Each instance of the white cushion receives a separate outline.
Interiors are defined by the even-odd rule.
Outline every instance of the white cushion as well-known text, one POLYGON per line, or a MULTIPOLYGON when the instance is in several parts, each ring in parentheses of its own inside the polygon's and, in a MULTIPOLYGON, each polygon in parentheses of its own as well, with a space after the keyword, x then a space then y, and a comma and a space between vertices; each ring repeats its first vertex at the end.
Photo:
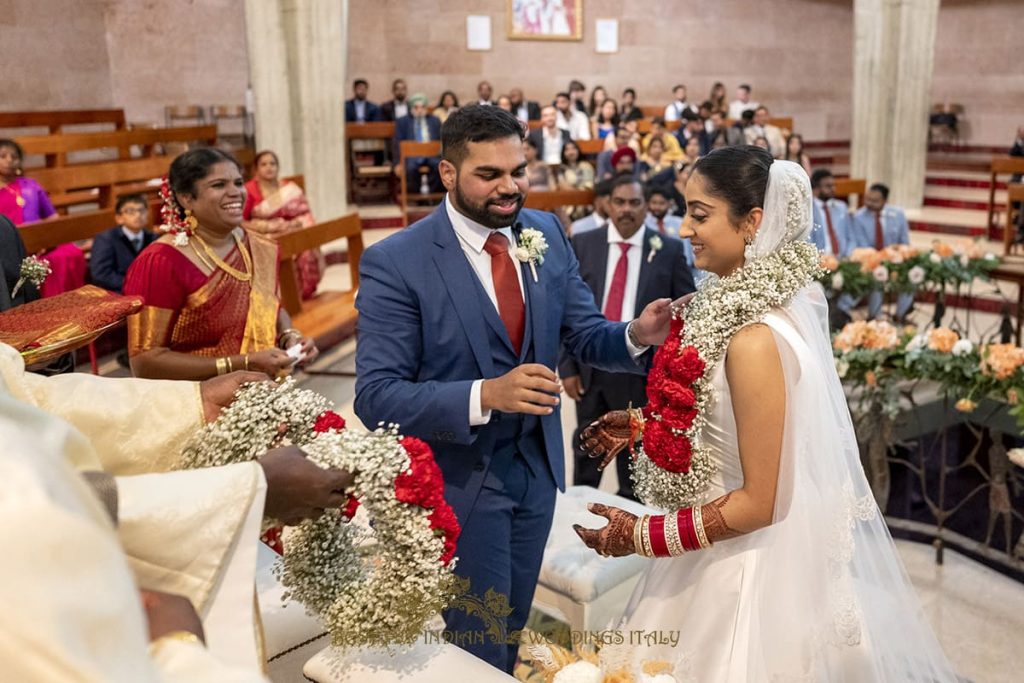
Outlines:
POLYGON ((588 603, 629 578, 637 575, 647 566, 645 559, 635 555, 617 558, 602 557, 583 543, 573 529, 573 523, 589 528, 600 528, 606 524, 606 519, 588 512, 586 504, 594 502, 624 509, 637 515, 657 512, 639 503, 587 486, 573 486, 557 497, 552 528, 547 541, 538 583, 582 603, 588 603))
POLYGON ((319 620, 307 614, 303 605, 293 601, 283 602, 282 597, 284 589, 273 574, 273 564, 279 560, 279 556, 260 542, 257 561, 256 586, 264 635, 267 660, 271 661, 311 640, 324 636, 326 632, 319 620))
POLYGON ((396 651, 393 656, 384 649, 370 648, 342 649, 330 647, 323 650, 305 664, 302 674, 315 683, 386 683, 412 681, 419 683, 450 683, 454 681, 470 681, 474 683, 511 683, 515 679, 454 645, 441 642, 426 642, 422 638, 409 649, 396 651))

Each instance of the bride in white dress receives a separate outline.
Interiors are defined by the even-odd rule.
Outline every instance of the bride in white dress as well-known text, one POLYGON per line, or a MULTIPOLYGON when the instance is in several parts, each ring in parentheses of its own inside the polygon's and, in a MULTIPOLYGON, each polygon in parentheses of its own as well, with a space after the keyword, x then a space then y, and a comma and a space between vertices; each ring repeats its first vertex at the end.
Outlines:
POLYGON ((604 648, 603 670, 673 674, 675 680, 708 683, 799 681, 958 681, 930 630, 863 473, 846 400, 833 364, 824 293, 814 281, 817 253, 804 247, 812 226, 809 179, 799 165, 773 159, 753 146, 715 150, 697 163, 686 188, 687 214, 682 232, 694 246, 695 266, 714 274, 684 308, 649 377, 649 403, 642 416, 611 412, 584 433, 585 446, 607 463, 644 434, 632 466, 638 494, 667 515, 641 519, 622 510, 592 504, 591 511, 610 520, 602 529, 576 529, 586 544, 605 556, 638 553, 652 558, 622 618, 623 645, 604 648), (708 363, 701 378, 685 377, 684 351, 691 346, 708 363))

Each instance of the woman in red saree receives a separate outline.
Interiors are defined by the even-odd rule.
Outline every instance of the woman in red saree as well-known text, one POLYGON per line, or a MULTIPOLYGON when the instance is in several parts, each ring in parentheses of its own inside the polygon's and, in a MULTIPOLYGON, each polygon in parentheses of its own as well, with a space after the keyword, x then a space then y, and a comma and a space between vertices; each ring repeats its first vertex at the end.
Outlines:
POLYGON ((245 192, 238 163, 224 151, 200 147, 178 156, 171 165, 165 199, 165 219, 169 232, 141 252, 127 273, 123 293, 145 297, 145 306, 128 320, 129 352, 133 372, 137 377, 200 380, 235 370, 256 370, 275 378, 288 372, 297 360, 285 350, 298 346, 298 363, 313 361, 318 353, 314 342, 290 327, 289 315, 278 305, 277 244, 241 229, 245 192))
MULTIPOLYGON (((257 154, 254 164, 256 175, 245 184, 246 200, 243 210, 243 226, 249 231, 274 239, 287 232, 313 226, 315 222, 302 189, 295 182, 279 180, 279 160, 274 152, 266 150, 257 154)), ((296 260, 302 299, 308 299, 315 295, 322 274, 322 258, 318 249, 303 251, 296 260)))

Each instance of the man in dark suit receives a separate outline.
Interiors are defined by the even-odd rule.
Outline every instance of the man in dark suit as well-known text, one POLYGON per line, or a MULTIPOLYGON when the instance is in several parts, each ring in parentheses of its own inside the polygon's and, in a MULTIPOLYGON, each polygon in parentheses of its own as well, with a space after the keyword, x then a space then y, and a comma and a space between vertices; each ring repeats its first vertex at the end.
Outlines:
POLYGON ((521 121, 541 120, 541 108, 537 102, 526 100, 523 92, 521 88, 516 87, 511 89, 508 96, 512 105, 512 113, 516 115, 521 121))
POLYGON ((347 123, 362 123, 381 120, 380 106, 367 100, 368 90, 368 82, 364 79, 356 79, 353 84, 354 97, 345 102, 345 118, 347 123))
MULTIPOLYGON (((687 260, 683 241, 643 226, 648 209, 641 183, 627 175, 614 180, 609 205, 609 222, 605 228, 575 235, 570 242, 580 264, 580 274, 592 292, 595 302, 609 320, 629 320, 652 301, 666 297, 674 300, 694 290, 694 280, 687 260)), ((574 484, 598 487, 600 482, 599 460, 589 457, 580 447, 579 434, 588 424, 610 411, 646 405, 646 377, 640 374, 608 372, 590 367, 563 353, 559 363, 559 373, 567 395, 576 401, 578 426, 573 437, 575 469, 574 484)), ((634 498, 630 479, 628 458, 617 458, 618 495, 634 498)))
MULTIPOLYGON (((428 113, 426 96, 418 93, 409 98, 410 113, 397 121, 395 126, 393 158, 400 159, 400 145, 402 141, 430 142, 439 140, 441 133, 441 123, 438 118, 428 113)), ((419 169, 428 166, 427 182, 430 192, 444 192, 438 173, 439 157, 412 157, 406 159, 404 169, 407 185, 414 192, 422 187, 419 169)))
POLYGON ((90 276, 93 283, 103 288, 114 292, 121 293, 126 272, 139 253, 147 246, 157 239, 157 235, 147 229, 149 224, 149 204, 144 194, 130 194, 119 197, 116 204, 115 219, 117 226, 97 235, 92 246, 90 262, 90 276))
POLYGON ((519 632, 527 620, 553 515, 556 491, 565 487, 556 366, 561 346, 587 364, 618 372, 642 372, 648 346, 663 343, 670 323, 669 299, 655 301, 631 322, 609 322, 596 307, 592 293, 580 277, 577 262, 560 223, 551 213, 522 209, 529 188, 521 121, 499 107, 472 105, 453 112, 443 126, 441 176, 448 194, 441 206, 428 217, 366 249, 360 263, 359 318, 355 411, 364 424, 397 423, 403 433, 427 441, 444 476, 446 497, 461 524, 456 574, 469 581, 469 593, 443 615, 457 645, 509 673, 517 658, 519 632), (494 594, 507 597, 512 613, 492 609, 494 594))
POLYGON ((409 104, 407 100, 407 85, 403 79, 395 79, 392 84, 392 89, 393 99, 383 103, 380 108, 381 120, 386 121, 396 121, 409 114, 409 104))
POLYGON ((493 89, 489 81, 484 81, 478 82, 477 93, 477 104, 494 106, 497 103, 492 99, 493 93, 493 89))
POLYGON ((38 288, 30 282, 25 282, 16 295, 12 298, 11 293, 16 287, 20 274, 21 264, 27 255, 25 247, 17 228, 8 218, 0 214, 0 311, 4 311, 16 306, 31 302, 39 298, 38 288))
POLYGON ((562 148, 571 140, 569 133, 557 126, 557 112, 554 106, 548 105, 543 108, 540 116, 542 124, 541 128, 530 130, 528 137, 534 142, 538 150, 538 156, 545 164, 556 165, 561 163, 562 148))

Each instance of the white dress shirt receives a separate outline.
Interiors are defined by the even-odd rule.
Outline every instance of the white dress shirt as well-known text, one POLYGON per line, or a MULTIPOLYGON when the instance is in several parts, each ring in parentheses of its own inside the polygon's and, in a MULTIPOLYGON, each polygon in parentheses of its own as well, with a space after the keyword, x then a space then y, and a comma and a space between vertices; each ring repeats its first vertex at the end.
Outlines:
POLYGON ((577 110, 571 109, 568 120, 559 110, 557 113, 557 125, 560 129, 568 131, 572 140, 591 140, 591 131, 589 118, 584 113, 577 110))
POLYGON ((561 156, 563 145, 562 130, 557 127, 550 131, 546 127, 542 129, 543 143, 543 163, 556 165, 561 164, 561 156))
POLYGON ((529 111, 528 106, 526 102, 524 102, 516 109, 515 113, 516 117, 525 123, 529 121, 529 111))
MULTIPOLYGON (((447 195, 444 201, 446 212, 460 243, 462 250, 485 290, 495 311, 500 315, 491 267, 491 256, 484 249, 484 245, 492 230, 470 219, 454 209, 447 195)), ((472 383, 468 409, 470 426, 486 425, 491 419, 491 411, 483 411, 481 403, 481 387, 484 380, 480 379, 472 383)), ((513 252, 515 240, 511 227, 497 229, 509 242, 510 259, 516 260, 513 252)), ((645 352, 648 347, 637 347, 630 342, 627 329, 626 336, 627 347, 634 359, 645 352)), ((522 295, 524 286, 522 267, 515 269, 522 295)))
POLYGON ((632 320, 635 312, 642 255, 644 246, 643 242, 646 232, 643 227, 639 228, 628 240, 624 240, 610 220, 606 228, 608 247, 608 255, 604 290, 601 301, 601 310, 604 312, 615 272, 622 253, 620 244, 627 243, 631 246, 627 253, 628 265, 627 274, 622 306, 622 320, 615 322, 620 322, 632 320))
POLYGON ((685 101, 677 100, 666 106, 663 117, 666 122, 671 121, 681 120, 682 116, 682 112, 688 109, 694 113, 698 113, 698 109, 693 105, 685 101))
POLYGON ((409 114, 409 107, 406 101, 399 102, 395 100, 394 107, 394 120, 398 121, 397 120, 409 114))
POLYGON ((745 103, 739 100, 733 100, 729 106, 729 118, 737 121, 742 118, 742 113, 747 110, 757 109, 760 105, 755 101, 751 100, 745 103))

